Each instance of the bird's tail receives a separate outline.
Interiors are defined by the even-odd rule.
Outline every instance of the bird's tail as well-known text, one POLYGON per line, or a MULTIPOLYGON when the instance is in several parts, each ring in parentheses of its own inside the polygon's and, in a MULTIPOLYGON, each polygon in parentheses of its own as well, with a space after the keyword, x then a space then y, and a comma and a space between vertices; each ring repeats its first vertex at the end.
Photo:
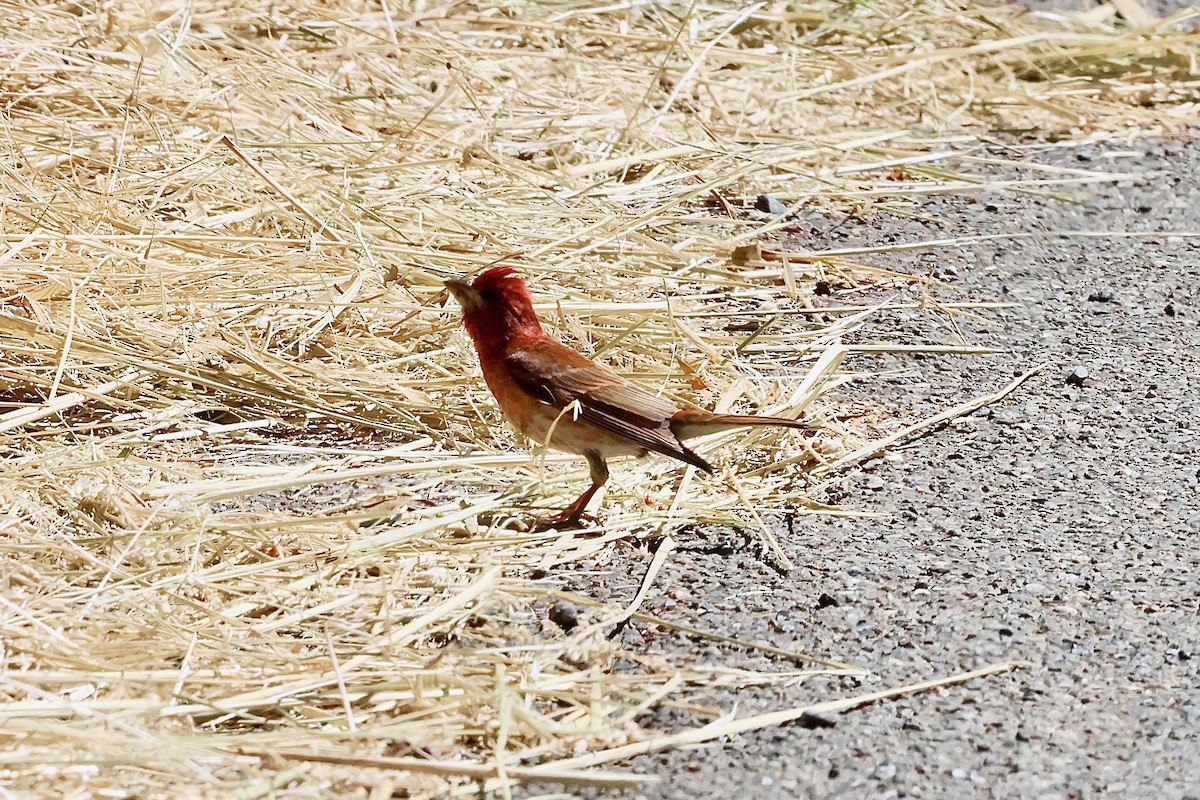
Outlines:
POLYGON ((758 426, 774 426, 787 427, 808 430, 815 430, 816 426, 809 422, 801 420, 778 417, 745 415, 719 414, 712 415, 707 424, 719 427, 758 426))
POLYGON ((681 438, 689 438, 745 426, 771 426, 786 427, 807 430, 815 430, 816 426, 806 421, 779 417, 727 414, 713 414, 701 411, 685 410, 675 415, 671 421, 671 429, 681 438))

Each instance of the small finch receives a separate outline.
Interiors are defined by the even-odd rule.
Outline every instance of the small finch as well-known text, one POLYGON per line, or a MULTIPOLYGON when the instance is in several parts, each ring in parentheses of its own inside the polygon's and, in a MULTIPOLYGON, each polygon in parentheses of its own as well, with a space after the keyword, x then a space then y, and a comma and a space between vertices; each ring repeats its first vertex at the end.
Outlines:
POLYGON ((711 474, 712 466, 683 443, 684 439, 744 426, 779 426, 807 429, 809 424, 788 418, 721 414, 678 407, 675 403, 631 383, 545 334, 534 311, 529 290, 518 271, 504 265, 481 273, 470 281, 449 280, 444 283, 462 307, 464 323, 477 351, 483 375, 504 415, 530 440, 587 458, 593 484, 560 514, 540 522, 547 526, 577 526, 590 500, 608 478, 607 458, 652 452, 668 455, 711 474))

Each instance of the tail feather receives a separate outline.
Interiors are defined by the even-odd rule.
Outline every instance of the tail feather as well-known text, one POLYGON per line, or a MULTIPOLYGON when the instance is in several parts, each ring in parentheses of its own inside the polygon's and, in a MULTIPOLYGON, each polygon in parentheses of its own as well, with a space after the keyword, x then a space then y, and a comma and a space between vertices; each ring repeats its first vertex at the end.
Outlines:
POLYGON ((675 415, 671 421, 671 428, 679 438, 684 439, 723 431, 738 427, 749 426, 774 426, 808 430, 814 430, 816 426, 806 421, 777 417, 728 414, 713 414, 699 411, 685 410, 675 415))
POLYGON ((721 415, 712 415, 709 424, 721 425, 729 427, 740 426, 776 426, 810 430, 814 429, 813 424, 806 421, 779 417, 744 415, 719 414, 721 415))
POLYGON ((714 470, 711 464, 688 447, 681 445, 683 455, 675 456, 685 462, 692 465, 709 474, 713 474, 714 470))

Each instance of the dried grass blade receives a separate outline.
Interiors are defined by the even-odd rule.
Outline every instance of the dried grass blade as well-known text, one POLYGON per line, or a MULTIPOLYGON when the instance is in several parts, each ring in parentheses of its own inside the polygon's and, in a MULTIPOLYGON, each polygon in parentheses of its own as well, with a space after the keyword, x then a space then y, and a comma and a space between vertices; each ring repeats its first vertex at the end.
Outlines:
MULTIPOLYGON (((559 760, 546 765, 546 769, 580 769, 682 746, 701 743, 758 729, 777 726, 806 716, 842 712, 872 703, 958 684, 1019 668, 1024 663, 1014 661, 994 664, 980 669, 884 690, 741 719, 730 719, 678 733, 641 741, 578 757, 559 760)), ((534 772, 542 767, 533 767, 534 772)))

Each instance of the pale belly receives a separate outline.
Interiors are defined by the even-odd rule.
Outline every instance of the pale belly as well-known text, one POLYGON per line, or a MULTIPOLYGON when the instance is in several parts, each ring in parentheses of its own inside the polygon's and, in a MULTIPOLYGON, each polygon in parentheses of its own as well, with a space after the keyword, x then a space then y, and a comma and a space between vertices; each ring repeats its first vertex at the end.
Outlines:
POLYGON ((555 449, 582 455, 589 451, 596 452, 603 458, 643 454, 645 449, 614 435, 574 419, 570 408, 564 412, 545 403, 538 403, 534 408, 528 409, 520 416, 505 409, 506 415, 524 435, 540 446, 546 444, 555 449))

